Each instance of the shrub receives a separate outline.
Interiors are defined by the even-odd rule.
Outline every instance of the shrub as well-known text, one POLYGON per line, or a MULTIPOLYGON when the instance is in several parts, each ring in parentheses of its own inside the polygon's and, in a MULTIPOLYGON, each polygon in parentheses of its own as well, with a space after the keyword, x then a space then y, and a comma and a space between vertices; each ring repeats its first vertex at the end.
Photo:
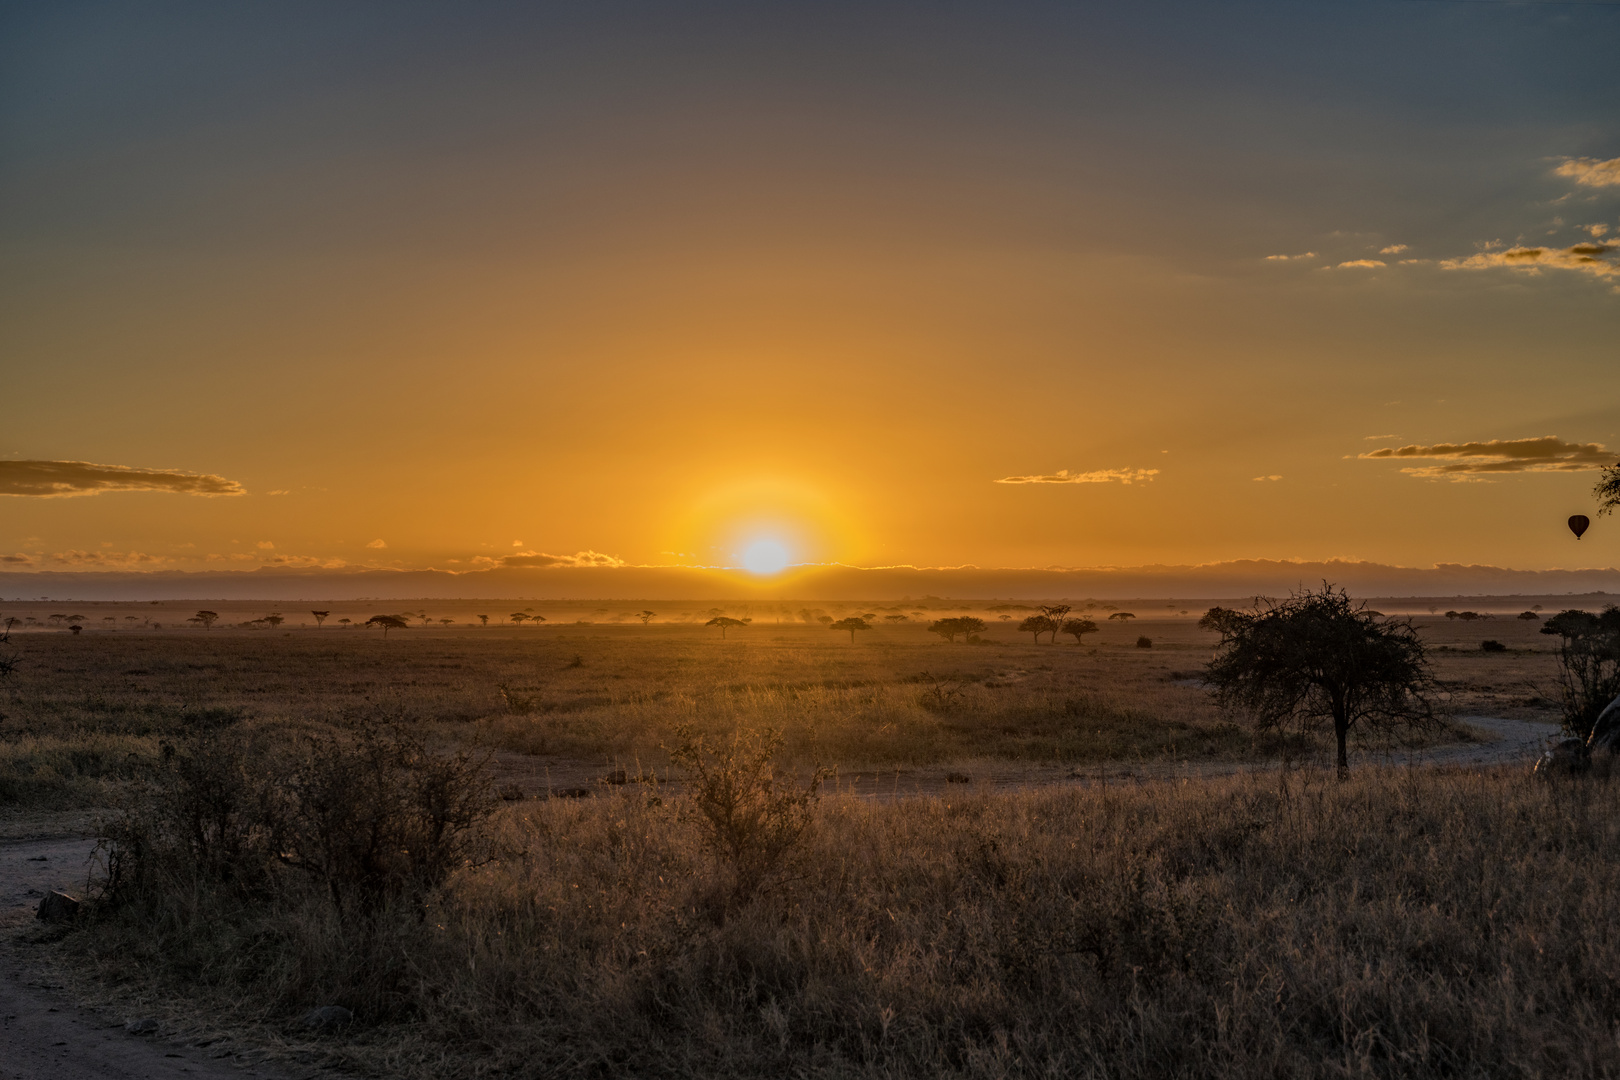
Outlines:
POLYGON ((1147 649, 1152 647, 1152 639, 1146 636, 1139 636, 1136 642, 1136 647, 1140 649, 1147 649))
POLYGON ((1486 640, 1481 642, 1481 650, 1488 653, 1499 653, 1507 651, 1507 647, 1499 641, 1493 640, 1486 640))
POLYGON ((723 740, 710 742, 684 724, 676 729, 677 745, 668 751, 673 762, 688 772, 690 792, 686 813, 703 827, 706 845, 726 866, 730 876, 730 899, 741 904, 777 882, 813 826, 813 814, 827 770, 817 767, 808 783, 802 786, 775 766, 774 758, 782 743, 782 735, 774 729, 739 729, 723 740))

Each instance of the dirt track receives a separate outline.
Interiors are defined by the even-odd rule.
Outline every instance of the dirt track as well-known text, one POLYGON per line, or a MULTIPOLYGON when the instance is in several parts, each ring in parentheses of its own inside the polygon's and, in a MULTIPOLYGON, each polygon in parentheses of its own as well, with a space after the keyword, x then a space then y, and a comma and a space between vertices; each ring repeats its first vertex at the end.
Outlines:
MULTIPOLYGON (((81 896, 95 841, 76 835, 0 841, 0 1002, 0 1025, 5 1051, 0 1067, 0 1080, 130 1080, 171 1077, 193 1080, 239 1080, 244 1077, 282 1078, 313 1075, 308 1067, 293 1073, 263 1064, 251 1065, 229 1057, 214 1045, 187 1045, 181 1032, 160 1026, 155 1035, 130 1035, 123 1028, 129 1018, 72 1004, 60 984, 31 967, 26 951, 15 939, 31 931, 40 897, 53 888, 81 896)), ((1091 770, 986 763, 970 768, 971 786, 952 785, 943 769, 861 774, 840 779, 834 790, 853 797, 882 799, 1099 781, 1195 779, 1266 767, 1233 763, 1120 766, 1091 770)), ((1558 732, 1555 724, 1470 716, 1466 721, 1494 738, 1489 741, 1360 758, 1364 764, 1473 766, 1520 763, 1527 767, 1558 732)))

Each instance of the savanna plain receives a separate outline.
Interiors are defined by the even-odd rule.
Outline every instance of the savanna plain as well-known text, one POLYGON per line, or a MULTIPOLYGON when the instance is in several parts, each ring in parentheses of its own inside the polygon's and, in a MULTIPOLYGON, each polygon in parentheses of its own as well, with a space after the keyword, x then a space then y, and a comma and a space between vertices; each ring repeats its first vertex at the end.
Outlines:
POLYGON ((388 631, 349 626, 262 622, 269 609, 223 611, 214 629, 186 626, 182 609, 98 604, 76 634, 40 616, 11 638, 19 662, 0 699, 0 806, 7 843, 68 834, 100 837, 75 921, 48 926, 13 918, 9 949, 109 1008, 156 1017, 172 1038, 226 1047, 232 1055, 385 1076, 1591 1076, 1620 1074, 1620 827, 1607 775, 1533 780, 1526 761, 1457 756, 1495 737, 1479 716, 1558 728, 1556 649, 1534 622, 1417 616, 1449 716, 1423 733, 1357 733, 1349 779, 1337 778, 1322 733, 1261 730, 1217 708, 1201 675, 1217 639, 1189 612, 1108 621, 1079 641, 1035 639, 989 608, 977 642, 929 633, 936 611, 844 634, 792 613, 732 612, 752 622, 729 628, 556 609, 529 625, 480 625, 472 608, 388 631), (343 1023, 305 1024, 312 1007, 347 1009, 343 1023))

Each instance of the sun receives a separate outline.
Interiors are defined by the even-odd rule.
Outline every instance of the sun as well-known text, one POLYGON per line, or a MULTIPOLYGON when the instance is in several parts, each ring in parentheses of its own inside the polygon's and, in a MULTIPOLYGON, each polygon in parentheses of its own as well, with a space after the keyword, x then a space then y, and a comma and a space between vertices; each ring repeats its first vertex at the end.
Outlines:
POLYGON ((788 550, 782 543, 773 539, 763 538, 752 541, 742 553, 742 565, 750 572, 760 575, 773 575, 782 571, 789 565, 790 557, 788 550))

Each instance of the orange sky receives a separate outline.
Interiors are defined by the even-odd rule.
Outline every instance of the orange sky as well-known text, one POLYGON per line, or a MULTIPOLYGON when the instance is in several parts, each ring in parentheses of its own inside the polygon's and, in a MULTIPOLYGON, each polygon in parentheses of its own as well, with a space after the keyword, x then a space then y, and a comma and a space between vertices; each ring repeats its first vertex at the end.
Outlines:
POLYGON ((0 128, 0 321, 6 373, 0 465, 0 569, 208 569, 320 564, 459 569, 563 559, 735 567, 751 542, 779 541, 795 562, 1038 567, 1345 557, 1412 566, 1454 561, 1533 569, 1616 564, 1616 526, 1605 518, 1577 545, 1563 519, 1592 509, 1593 469, 1620 453, 1620 96, 1610 60, 1620 12, 1432 11, 1416 4, 1299 13, 1242 4, 1175 23, 1051 4, 872 10, 708 7, 546 17, 501 6, 346 12, 64 9, 7 16, 0 128), (33 462, 77 462, 222 477, 242 493, 190 495, 183 475, 71 497, 41 497, 33 462), (1562 65, 1507 63, 1546 53, 1562 65))

